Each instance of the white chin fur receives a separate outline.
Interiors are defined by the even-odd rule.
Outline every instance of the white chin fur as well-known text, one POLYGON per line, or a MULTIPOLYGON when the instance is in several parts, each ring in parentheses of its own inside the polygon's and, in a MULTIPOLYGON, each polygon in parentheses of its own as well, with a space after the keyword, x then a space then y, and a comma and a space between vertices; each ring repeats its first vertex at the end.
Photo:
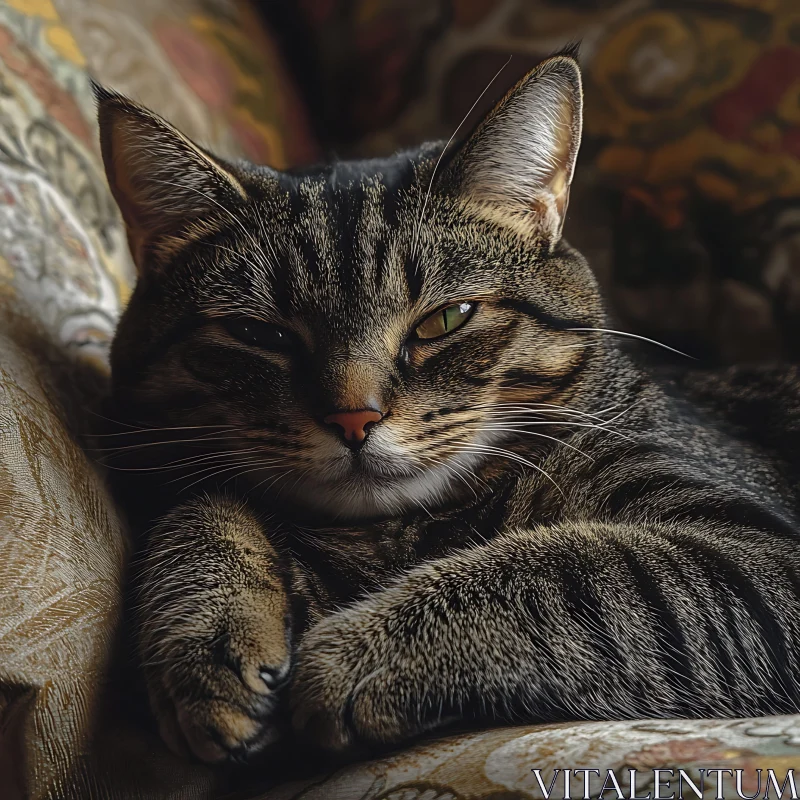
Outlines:
POLYGON ((403 513, 413 509, 435 508, 450 498, 459 487, 465 487, 461 476, 474 468, 480 457, 470 454, 462 454, 451 461, 418 473, 379 478, 363 473, 350 472, 339 479, 329 480, 333 476, 322 471, 326 478, 324 483, 310 477, 290 489, 289 493, 292 498, 317 512, 333 519, 359 519, 403 513))

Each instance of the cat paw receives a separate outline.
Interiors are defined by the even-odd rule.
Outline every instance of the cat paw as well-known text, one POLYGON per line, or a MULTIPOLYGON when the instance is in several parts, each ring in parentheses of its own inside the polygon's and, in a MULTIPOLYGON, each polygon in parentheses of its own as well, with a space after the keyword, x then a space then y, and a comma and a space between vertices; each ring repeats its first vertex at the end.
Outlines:
POLYGON ((291 658, 290 606, 277 554, 270 544, 258 519, 244 506, 223 497, 202 496, 174 509, 150 532, 145 555, 138 567, 137 647, 150 700, 163 739, 173 751, 210 763, 251 760, 279 737, 279 701, 290 676, 291 658))
POLYGON ((252 597, 252 609, 232 611, 220 626, 203 626, 203 620, 177 619, 173 625, 158 632, 158 641, 143 650, 145 676, 151 707, 156 717, 162 738, 174 753, 209 763, 250 761, 281 737, 278 711, 282 690, 288 683, 291 670, 290 652, 283 619, 279 630, 271 630, 268 622, 255 611, 261 605, 252 597))
POLYGON ((322 619, 305 636, 298 650, 290 699, 293 726, 301 738, 328 751, 362 755, 366 749, 400 742, 437 725, 442 721, 429 715, 425 719, 420 700, 427 695, 425 653, 403 643, 401 636, 389 634, 392 626, 385 623, 394 616, 364 601, 355 606, 322 619))

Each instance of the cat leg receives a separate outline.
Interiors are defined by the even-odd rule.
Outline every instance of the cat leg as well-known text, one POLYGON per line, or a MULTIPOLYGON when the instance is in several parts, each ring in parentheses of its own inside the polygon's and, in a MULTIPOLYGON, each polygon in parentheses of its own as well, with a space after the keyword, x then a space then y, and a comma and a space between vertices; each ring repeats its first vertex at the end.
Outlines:
POLYGON ((471 724, 678 716, 717 717, 785 713, 800 710, 800 550, 792 539, 763 531, 703 520, 698 522, 562 523, 502 534, 490 542, 416 567, 389 587, 315 623, 299 644, 291 699, 295 727, 326 748, 341 750, 355 746, 396 743, 454 720, 471 720, 471 724))
POLYGON ((162 518, 150 533, 137 574, 137 647, 143 666, 151 707, 158 721, 162 737, 174 751, 209 762, 249 758, 279 737, 274 715, 281 691, 289 677, 291 652, 290 609, 277 554, 268 542, 258 521, 245 505, 220 497, 200 497, 178 507, 162 518))

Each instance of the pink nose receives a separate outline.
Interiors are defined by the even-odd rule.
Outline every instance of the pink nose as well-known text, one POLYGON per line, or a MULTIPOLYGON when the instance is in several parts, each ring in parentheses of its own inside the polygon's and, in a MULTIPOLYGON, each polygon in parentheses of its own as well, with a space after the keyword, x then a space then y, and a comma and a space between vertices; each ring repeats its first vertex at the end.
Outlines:
POLYGON ((369 426, 381 421, 384 416, 383 412, 368 409, 366 410, 336 412, 325 417, 324 422, 329 425, 335 425, 340 428, 345 442, 351 446, 361 444, 366 438, 369 426))

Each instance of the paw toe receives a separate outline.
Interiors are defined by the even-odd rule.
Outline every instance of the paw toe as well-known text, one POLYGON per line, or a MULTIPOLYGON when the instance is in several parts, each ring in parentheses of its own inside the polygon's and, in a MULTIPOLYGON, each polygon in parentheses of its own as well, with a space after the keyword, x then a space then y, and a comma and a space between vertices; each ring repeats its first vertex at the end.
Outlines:
POLYGON ((224 701, 216 700, 189 704, 179 708, 177 712, 177 722, 189 748, 196 758, 209 763, 217 763, 225 761, 245 761, 278 739, 278 729, 270 723, 269 712, 261 709, 261 713, 248 713, 224 701))
POLYGON ((284 688, 289 683, 290 675, 290 663, 287 659, 283 664, 270 666, 262 665, 258 670, 259 676, 261 680, 268 688, 271 692, 277 692, 284 688))

